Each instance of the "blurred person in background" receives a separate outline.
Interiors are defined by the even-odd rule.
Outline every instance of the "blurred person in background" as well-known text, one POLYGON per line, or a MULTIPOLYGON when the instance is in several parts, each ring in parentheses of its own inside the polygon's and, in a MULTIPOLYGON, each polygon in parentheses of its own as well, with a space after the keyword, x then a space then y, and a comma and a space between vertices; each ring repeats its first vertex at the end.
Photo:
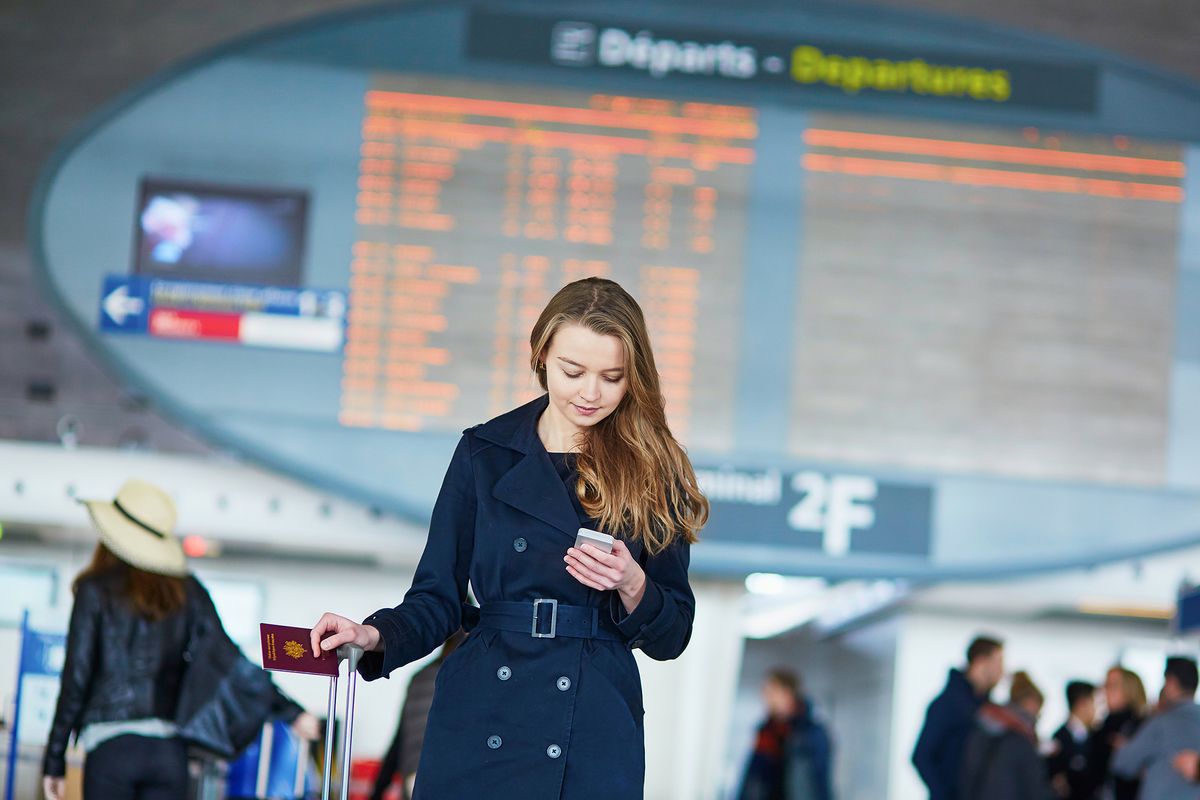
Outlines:
POLYGON ((467 637, 461 629, 445 641, 435 658, 416 672, 408 685, 396 732, 382 763, 369 800, 383 800, 397 772, 403 780, 403 799, 411 799, 418 764, 423 744, 427 717, 433 700, 436 677, 444 661, 467 637))
POLYGON ((815 718, 811 701, 803 695, 800 676, 787 668, 775 668, 769 672, 762 685, 762 695, 768 716, 758 728, 754 750, 748 763, 738 800, 833 800, 830 786, 831 744, 826 730, 815 718))
POLYGON ((1047 767, 1050 779, 1059 795, 1070 800, 1093 800, 1098 789, 1094 771, 1090 767, 1089 760, 1091 753, 1092 729, 1096 719, 1095 685, 1081 681, 1071 681, 1065 689, 1069 712, 1068 720, 1053 735, 1053 750, 1047 760, 1047 767))
POLYGON ((995 638, 980 635, 968 646, 966 670, 952 669, 943 692, 931 702, 911 760, 929 790, 931 800, 958 800, 964 744, 973 727, 977 713, 1004 674, 1003 644, 995 638))
POLYGON ((1089 768, 1092 772, 1093 785, 1100 790, 1108 789, 1111 793, 1112 800, 1137 800, 1140 780, 1116 776, 1111 773, 1111 762, 1115 744, 1131 739, 1142 724, 1147 712, 1147 697, 1143 682, 1136 673, 1120 666, 1114 666, 1108 670, 1103 688, 1107 715, 1092 737, 1089 758, 1089 768))
POLYGON ((1138 800, 1195 800, 1200 794, 1192 782, 1176 770, 1174 761, 1183 751, 1200 750, 1200 709, 1194 700, 1200 678, 1194 658, 1168 657, 1166 664, 1159 707, 1131 739, 1124 743, 1119 742, 1111 764, 1114 774, 1128 778, 1143 777, 1138 800))
MULTIPOLYGON (((72 732, 86 752, 83 786, 84 800, 178 800, 186 796, 188 781, 188 748, 178 733, 176 714, 189 665, 184 656, 198 622, 225 635, 209 593, 187 569, 185 555, 174 533, 176 514, 174 503, 164 491, 142 480, 127 480, 113 501, 84 501, 100 536, 91 563, 76 579, 59 697, 43 760, 43 789, 47 800, 61 800, 65 793, 65 752, 72 732)), ((274 689, 272 698, 263 698, 274 716, 288 720, 303 739, 315 739, 321 731, 317 719, 274 689)))
POLYGON ((1044 701, 1043 694, 1024 671, 1013 674, 1009 703, 1003 707, 987 702, 981 708, 964 748, 959 797, 969 800, 1051 800, 1059 795, 1051 788, 1043 759, 1039 754, 1036 726, 1044 701))

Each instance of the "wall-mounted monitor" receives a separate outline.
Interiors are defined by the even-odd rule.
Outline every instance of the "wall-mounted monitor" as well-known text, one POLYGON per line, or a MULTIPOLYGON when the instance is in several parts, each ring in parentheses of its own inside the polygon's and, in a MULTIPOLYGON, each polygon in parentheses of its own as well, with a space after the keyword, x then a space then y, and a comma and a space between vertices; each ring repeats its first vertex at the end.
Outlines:
POLYGON ((309 195, 301 190, 256 186, 228 186, 148 176, 141 181, 137 214, 133 272, 152 277, 214 282, 294 287, 301 286, 309 195))

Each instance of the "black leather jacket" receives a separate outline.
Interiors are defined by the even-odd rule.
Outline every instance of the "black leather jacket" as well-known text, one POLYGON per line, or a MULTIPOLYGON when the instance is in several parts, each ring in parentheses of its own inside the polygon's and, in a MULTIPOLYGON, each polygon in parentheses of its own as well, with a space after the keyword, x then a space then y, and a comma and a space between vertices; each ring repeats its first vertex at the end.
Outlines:
MULTIPOLYGON (((187 602, 183 609, 160 621, 150 621, 138 615, 122 597, 120 573, 106 573, 87 577, 78 584, 71 616, 60 693, 44 756, 43 773, 48 776, 65 775, 65 754, 69 737, 91 723, 153 718, 174 721, 186 663, 184 655, 190 636, 199 622, 221 626, 210 596, 198 580, 191 576, 186 577, 187 602)), ((301 712, 301 708, 277 691, 276 714, 290 721, 301 712)))

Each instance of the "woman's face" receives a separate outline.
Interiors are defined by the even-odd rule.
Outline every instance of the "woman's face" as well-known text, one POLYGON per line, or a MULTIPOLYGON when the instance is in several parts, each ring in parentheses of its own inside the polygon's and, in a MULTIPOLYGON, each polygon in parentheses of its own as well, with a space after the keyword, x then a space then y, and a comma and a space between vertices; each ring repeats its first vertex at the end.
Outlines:
POLYGON ((549 412, 556 420, 555 428, 573 433, 592 426, 613 413, 625 396, 627 384, 623 343, 614 336, 599 335, 590 329, 569 323, 560 328, 551 339, 544 359, 549 400, 549 412))
POLYGON ((773 679, 769 678, 763 682, 761 691, 763 700, 769 716, 782 718, 790 716, 796 712, 796 698, 789 689, 773 679))
POLYGON ((1111 712, 1124 710, 1128 704, 1128 699, 1125 695, 1121 674, 1114 670, 1107 673, 1104 686, 1106 708, 1111 712))
POLYGON ((1025 712, 1035 719, 1039 717, 1043 706, 1043 702, 1034 697, 1030 697, 1023 700, 1018 704, 1025 712))

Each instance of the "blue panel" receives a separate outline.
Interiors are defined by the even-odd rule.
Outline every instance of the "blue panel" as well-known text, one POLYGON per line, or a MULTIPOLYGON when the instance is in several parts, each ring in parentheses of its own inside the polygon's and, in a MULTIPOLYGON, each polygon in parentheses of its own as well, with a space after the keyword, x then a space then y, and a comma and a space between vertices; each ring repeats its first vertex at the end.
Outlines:
MULTIPOLYGON (((1200 269, 1181 269, 1177 288, 1176 341, 1175 355, 1178 364, 1200 365, 1200 313, 1196 313, 1196 309, 1200 309, 1200 269)), ((1200 204, 1200 195, 1197 195, 1195 203, 1200 204)))
POLYGON ((1175 366, 1172 376, 1170 430, 1171 435, 1168 451, 1168 481, 1172 486, 1194 488, 1200 488, 1200 364, 1179 362, 1175 366))
POLYGON ((1194 274, 1200 274, 1200 145, 1192 144, 1185 149, 1184 160, 1186 173, 1183 183, 1185 201, 1181 209, 1180 232, 1180 263, 1182 271, 1194 274))
POLYGON ((1192 144, 1185 149, 1184 160, 1187 172, 1184 181, 1184 200, 1180 212, 1179 277, 1175 317, 1176 327, 1175 362, 1173 367, 1169 418, 1168 481, 1173 486, 1200 488, 1200 146, 1192 144))
POLYGON ((1192 591, 1181 596, 1178 601, 1176 614, 1173 629, 1176 634, 1184 634, 1200 630, 1200 591, 1192 591))
POLYGON ((795 330, 802 199, 802 177, 800 166, 805 114, 767 108, 759 116, 760 134, 752 183, 745 261, 742 358, 737 383, 735 437, 741 450, 771 452, 789 429, 788 408, 794 340, 785 333, 795 330))

